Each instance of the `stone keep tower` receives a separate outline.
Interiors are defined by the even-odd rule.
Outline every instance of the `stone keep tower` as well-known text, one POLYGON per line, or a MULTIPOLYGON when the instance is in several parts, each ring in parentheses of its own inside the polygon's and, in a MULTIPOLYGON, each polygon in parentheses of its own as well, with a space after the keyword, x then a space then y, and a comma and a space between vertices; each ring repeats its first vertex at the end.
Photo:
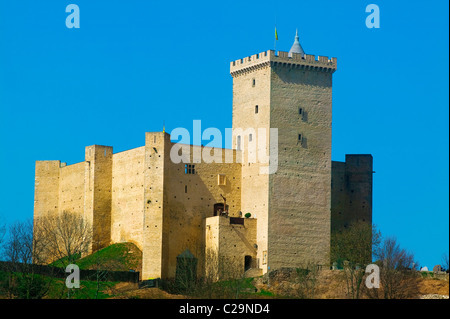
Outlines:
MULTIPOLYGON (((297 36, 290 52, 277 52, 270 50, 231 62, 230 71, 233 78, 233 148, 243 149, 241 208, 243 214, 250 212, 257 220, 257 263, 264 273, 269 270, 284 267, 298 267, 308 262, 312 262, 323 265, 327 264, 330 245, 331 171, 332 78, 332 74, 336 71, 337 59, 304 54, 297 36), (271 157, 278 155, 278 166, 276 172, 270 174, 262 173, 261 168, 268 165, 258 160, 254 163, 248 159, 252 152, 252 143, 266 145, 266 155, 269 151, 269 144, 276 145, 276 135, 264 140, 258 132, 260 128, 268 130, 265 136, 269 136, 268 128, 278 129, 278 148, 271 150, 271 157)), ((277 161, 271 159, 271 165, 277 161)))

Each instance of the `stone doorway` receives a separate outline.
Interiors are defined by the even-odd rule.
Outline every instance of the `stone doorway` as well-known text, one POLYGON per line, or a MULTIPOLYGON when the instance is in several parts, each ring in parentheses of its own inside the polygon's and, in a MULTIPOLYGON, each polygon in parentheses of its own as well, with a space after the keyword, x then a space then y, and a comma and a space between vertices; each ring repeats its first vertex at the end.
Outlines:
MULTIPOLYGON (((214 204, 214 216, 217 216, 223 214, 224 210, 224 204, 222 203, 218 203, 214 204)), ((228 211, 229 205, 226 205, 226 211, 228 211)))
POLYGON ((244 259, 244 272, 248 270, 252 267, 252 257, 248 255, 246 255, 244 259))

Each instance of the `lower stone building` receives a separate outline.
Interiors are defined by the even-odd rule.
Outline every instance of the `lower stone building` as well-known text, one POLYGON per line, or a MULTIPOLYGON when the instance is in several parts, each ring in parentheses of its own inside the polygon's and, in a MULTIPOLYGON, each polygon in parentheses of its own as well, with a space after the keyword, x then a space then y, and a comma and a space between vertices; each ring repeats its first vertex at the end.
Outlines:
MULTIPOLYGON (((143 253, 143 279, 154 278, 171 278, 175 276, 177 265, 177 257, 187 249, 198 259, 197 276, 203 276, 212 271, 226 276, 240 272, 250 271, 253 276, 263 274, 261 265, 267 262, 267 252, 263 256, 264 260, 257 258, 257 211, 241 212, 241 179, 241 163, 236 163, 236 156, 241 155, 238 150, 222 149, 224 158, 228 152, 234 159, 233 163, 214 163, 176 164, 171 161, 169 153, 174 144, 166 132, 145 133, 145 146, 114 154, 112 147, 95 145, 86 147, 84 162, 68 165, 59 161, 37 161, 35 183, 35 218, 47 213, 67 211, 84 215, 93 226, 94 236, 92 252, 113 243, 128 242, 134 243, 143 253)), ((332 162, 332 186, 331 229, 336 231, 358 220, 371 222, 372 192, 372 155, 346 155, 346 162, 332 162)), ((210 151, 205 147, 189 145, 192 155, 196 149, 210 151)))

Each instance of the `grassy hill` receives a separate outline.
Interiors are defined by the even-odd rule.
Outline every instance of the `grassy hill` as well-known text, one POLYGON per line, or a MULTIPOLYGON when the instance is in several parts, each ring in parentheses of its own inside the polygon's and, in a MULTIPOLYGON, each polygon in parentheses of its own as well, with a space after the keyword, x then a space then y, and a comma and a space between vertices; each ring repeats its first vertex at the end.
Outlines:
MULTIPOLYGON (((133 270, 141 273, 142 263, 142 253, 137 246, 131 243, 116 243, 99 250, 89 255, 82 258, 77 258, 75 263, 81 269, 101 269, 113 271, 126 271, 133 270)), ((50 265, 55 266, 61 266, 68 264, 62 260, 57 260, 50 265)))
POLYGON ((133 243, 116 243, 97 251, 92 254, 79 259, 75 263, 82 269, 96 269, 98 268, 116 271, 127 271, 131 269, 140 272, 142 267, 142 253, 133 243))

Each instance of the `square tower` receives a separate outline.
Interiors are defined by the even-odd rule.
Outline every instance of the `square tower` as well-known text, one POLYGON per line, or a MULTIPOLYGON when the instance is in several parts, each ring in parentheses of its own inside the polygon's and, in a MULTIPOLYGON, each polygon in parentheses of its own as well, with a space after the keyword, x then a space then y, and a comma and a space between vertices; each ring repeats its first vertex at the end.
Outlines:
POLYGON ((300 267, 310 262, 322 265, 327 265, 330 246, 331 170, 332 77, 336 69, 337 59, 291 52, 277 52, 271 50, 232 62, 229 70, 233 78, 233 148, 243 149, 241 207, 244 214, 248 212, 258 219, 257 230, 258 262, 264 273, 269 270, 284 267, 300 267), (265 147, 265 154, 270 154, 270 165, 276 165, 276 169, 266 170, 262 169, 268 165, 259 158, 261 147, 265 147), (256 161, 249 160, 255 150, 253 143, 257 144, 256 161), (268 129, 276 129, 278 134, 270 134, 268 129), (261 136, 261 129, 267 133, 261 136))

